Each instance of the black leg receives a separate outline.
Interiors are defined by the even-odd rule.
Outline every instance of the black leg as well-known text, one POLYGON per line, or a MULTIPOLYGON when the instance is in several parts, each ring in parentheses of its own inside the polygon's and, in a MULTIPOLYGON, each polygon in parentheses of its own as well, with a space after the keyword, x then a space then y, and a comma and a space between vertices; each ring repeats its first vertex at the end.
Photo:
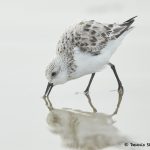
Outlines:
POLYGON ((113 71, 118 83, 118 95, 119 93, 118 98, 118 103, 116 108, 113 114, 113 115, 117 114, 119 108, 121 103, 124 91, 122 84, 117 73, 115 66, 111 63, 107 64, 110 66, 113 71))
POLYGON ((84 92, 85 94, 90 92, 89 91, 89 90, 92 82, 95 75, 95 73, 92 73, 90 80, 87 87, 86 86, 86 90, 84 92))
POLYGON ((90 80, 87 87, 86 86, 86 90, 84 92, 87 98, 89 103, 93 110, 93 112, 97 112, 96 108, 93 106, 89 93, 89 90, 92 82, 95 75, 95 73, 92 73, 90 80))

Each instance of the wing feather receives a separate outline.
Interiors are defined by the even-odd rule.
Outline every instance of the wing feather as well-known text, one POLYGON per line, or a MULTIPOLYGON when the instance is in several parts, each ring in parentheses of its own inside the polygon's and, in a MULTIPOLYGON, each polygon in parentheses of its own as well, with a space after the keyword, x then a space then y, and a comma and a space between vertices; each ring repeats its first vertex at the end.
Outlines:
POLYGON ((111 24, 105 24, 99 23, 95 21, 94 20, 81 22, 74 26, 68 29, 62 36, 58 43, 57 48, 57 52, 60 56, 61 54, 65 55, 65 54, 69 55, 69 57, 73 56, 73 50, 75 47, 79 47, 79 49, 83 52, 89 53, 93 55, 97 55, 101 54, 103 48, 105 48, 109 43, 109 42, 118 38, 126 31, 130 28, 130 25, 134 22, 134 18, 136 17, 134 17, 130 19, 121 24, 115 24, 117 23, 111 24))
POLYGON ((94 22, 96 21, 91 20, 91 21, 82 22, 78 24, 75 28, 74 32, 75 40, 75 45, 80 48, 81 51, 83 52, 87 52, 92 54, 93 55, 97 55, 101 53, 101 49, 103 49, 107 44, 110 38, 109 36, 112 29, 100 23, 94 22))

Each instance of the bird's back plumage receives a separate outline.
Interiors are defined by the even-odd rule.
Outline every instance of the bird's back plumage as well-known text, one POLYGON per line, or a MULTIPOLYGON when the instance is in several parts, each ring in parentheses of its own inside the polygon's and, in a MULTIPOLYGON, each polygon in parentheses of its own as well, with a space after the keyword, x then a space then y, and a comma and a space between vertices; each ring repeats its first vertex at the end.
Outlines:
POLYGON ((115 24, 117 23, 109 24, 104 24, 97 22, 93 20, 87 21, 83 21, 79 23, 74 26, 69 28, 63 35, 60 40, 57 47, 57 53, 62 54, 60 53, 64 53, 65 50, 67 52, 65 53, 70 53, 71 50, 72 52, 74 47, 79 47, 82 52, 87 52, 93 54, 91 55, 96 55, 100 54, 102 49, 107 46, 107 45, 110 41, 115 40, 130 28, 131 24, 135 21, 134 20, 135 17, 132 18, 126 21, 121 24, 115 24))

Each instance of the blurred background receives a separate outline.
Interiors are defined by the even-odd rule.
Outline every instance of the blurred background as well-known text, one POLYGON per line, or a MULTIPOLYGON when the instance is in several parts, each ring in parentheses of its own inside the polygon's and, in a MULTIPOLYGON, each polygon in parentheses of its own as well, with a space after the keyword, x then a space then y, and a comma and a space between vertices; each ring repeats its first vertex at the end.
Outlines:
MULTIPOLYGON (((59 136, 53 135, 48 131, 48 127, 46 122, 46 118, 48 111, 42 98, 47 84, 47 81, 44 74, 45 68, 49 62, 51 57, 55 54, 56 45, 61 35, 67 27, 83 20, 93 19, 103 23, 120 23, 136 15, 138 15, 134 24, 136 27, 124 40, 121 45, 113 56, 111 62, 115 64, 119 75, 124 86, 125 92, 119 113, 115 118, 117 127, 125 134, 130 136, 141 143, 150 143, 150 121, 149 117, 150 109, 150 98, 149 94, 150 90, 150 54, 149 33, 150 21, 149 17, 150 11, 150 1, 146 0, 73 0, 54 0, 0 0, 0 149, 7 150, 12 149, 19 150, 34 149, 39 150, 43 149, 47 150, 52 149, 58 150, 62 149, 61 142, 59 136)), ((96 74, 91 90, 91 98, 98 111, 110 114, 114 111, 117 103, 117 92, 111 92, 117 89, 117 84, 113 73, 109 67, 101 72, 96 74)), ((86 76, 77 80, 71 81, 63 85, 60 85, 54 88, 50 96, 53 103, 54 107, 59 108, 66 107, 84 110, 91 111, 86 98, 83 94, 74 94, 77 92, 83 92, 89 80, 90 76, 86 76)))

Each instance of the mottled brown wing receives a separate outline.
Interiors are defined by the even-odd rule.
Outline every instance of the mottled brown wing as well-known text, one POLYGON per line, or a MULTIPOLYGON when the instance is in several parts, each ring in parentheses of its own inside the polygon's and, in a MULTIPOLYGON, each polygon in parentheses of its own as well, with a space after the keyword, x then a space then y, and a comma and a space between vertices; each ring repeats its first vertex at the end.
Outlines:
POLYGON ((95 20, 90 20, 92 21, 87 21, 81 22, 72 28, 71 28, 64 33, 58 43, 56 52, 60 55, 69 55, 69 57, 73 56, 73 51, 74 47, 79 47, 82 52, 86 52, 91 54, 93 55, 97 55, 101 54, 101 50, 106 47, 111 40, 115 40, 117 38, 124 32, 128 29, 125 23, 120 25, 115 23, 113 24, 107 24, 109 25, 99 23, 94 21, 95 20))
POLYGON ((82 22, 80 23, 75 27, 74 34, 75 45, 79 47, 82 52, 87 52, 92 54, 93 55, 98 55, 100 54, 102 49, 107 45, 110 39, 110 36, 109 36, 112 31, 111 32, 111 28, 100 23, 94 22, 96 21, 91 20, 91 21, 82 22))

